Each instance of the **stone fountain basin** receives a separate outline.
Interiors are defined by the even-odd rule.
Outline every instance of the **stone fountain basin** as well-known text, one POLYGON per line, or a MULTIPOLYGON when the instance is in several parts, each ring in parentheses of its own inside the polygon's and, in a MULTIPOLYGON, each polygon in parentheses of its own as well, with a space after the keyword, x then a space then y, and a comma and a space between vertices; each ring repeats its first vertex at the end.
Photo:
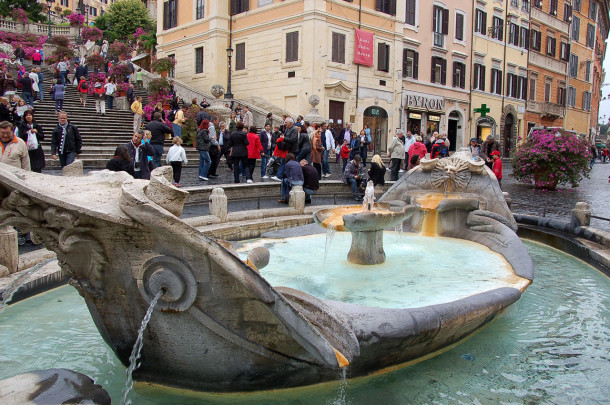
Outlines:
POLYGON ((390 227, 403 220, 411 212, 418 208, 413 206, 409 206, 392 209, 390 203, 375 203, 371 211, 364 211, 362 205, 344 206, 317 211, 314 215, 314 221, 321 226, 328 229, 333 229, 337 231, 345 231, 364 232, 382 230, 390 227))

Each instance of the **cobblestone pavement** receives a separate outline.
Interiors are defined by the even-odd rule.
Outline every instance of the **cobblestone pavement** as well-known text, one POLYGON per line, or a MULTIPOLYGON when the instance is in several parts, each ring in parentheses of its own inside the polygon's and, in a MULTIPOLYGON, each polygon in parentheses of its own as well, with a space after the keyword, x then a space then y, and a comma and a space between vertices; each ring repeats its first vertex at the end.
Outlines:
MULTIPOLYGON (((597 162, 594 166, 589 179, 584 179, 578 188, 572 188, 568 186, 559 187, 554 191, 535 190, 532 185, 519 183, 510 176, 512 169, 510 162, 504 161, 504 177, 502 181, 503 190, 509 193, 512 199, 512 211, 516 213, 537 215, 558 218, 567 218, 577 202, 582 201, 590 203, 592 214, 610 219, 610 164, 604 164, 597 162)), ((196 167, 188 167, 183 169, 181 183, 185 187, 233 183, 233 173, 227 172, 223 162, 217 171, 218 177, 214 178, 210 177, 210 181, 202 181, 198 179, 198 171, 196 167)), ((280 184, 276 181, 278 190, 277 195, 270 196, 266 199, 247 201, 233 202, 229 204, 229 211, 247 210, 259 208, 270 208, 283 206, 276 202, 280 195, 280 184)), ((207 206, 186 206, 182 217, 189 217, 199 215, 206 215, 208 211, 207 206)), ((340 180, 341 176, 340 164, 331 162, 331 169, 332 175, 328 180, 340 180)), ((597 228, 610 231, 610 222, 601 220, 593 219, 591 225, 597 228)), ((313 205, 333 204, 332 198, 313 198, 313 205)), ((260 167, 256 167, 254 174, 254 182, 275 182, 269 179, 260 179, 260 167)), ((352 199, 337 199, 337 203, 353 203, 352 199)), ((44 171, 50 174, 59 174, 59 170, 44 171)), ((243 176, 240 181, 245 182, 243 176)))

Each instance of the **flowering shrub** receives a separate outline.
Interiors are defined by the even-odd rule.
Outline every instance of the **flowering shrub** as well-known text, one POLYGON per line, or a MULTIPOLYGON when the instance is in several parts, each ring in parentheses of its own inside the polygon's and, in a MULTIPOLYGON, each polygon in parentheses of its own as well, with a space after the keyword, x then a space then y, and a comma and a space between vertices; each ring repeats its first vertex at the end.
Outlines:
POLYGON ((124 43, 117 40, 115 40, 109 47, 109 54, 114 56, 121 57, 126 57, 128 56, 130 52, 130 48, 124 43))
POLYGON ((124 81, 129 74, 130 73, 128 65, 125 63, 122 63, 114 65, 110 71, 110 76, 114 76, 117 81, 117 82, 124 81))
POLYGON ((532 183, 538 188, 553 188, 558 184, 565 184, 570 183, 572 187, 576 187, 583 176, 588 178, 591 169, 589 163, 591 155, 589 143, 574 134, 560 130, 535 130, 526 142, 519 146, 512 160, 513 172, 512 176, 521 182, 532 183))
POLYGON ((27 13, 21 8, 14 8, 11 13, 13 20, 17 22, 26 23, 28 19, 27 17, 27 13))
POLYGON ((92 55, 87 57, 86 61, 87 65, 96 68, 100 69, 104 66, 105 60, 102 56, 96 53, 92 55))
POLYGON ((121 83, 117 83, 116 88, 117 86, 117 92, 123 93, 127 93, 127 92, 129 88, 129 83, 125 82, 119 82, 121 83))
POLYGON ((144 35, 147 35, 148 33, 142 27, 138 27, 133 35, 133 37, 136 41, 140 36, 144 35))
POLYGON ((102 39, 103 35, 103 32, 99 29, 95 27, 87 27, 83 28, 81 36, 84 41, 96 41, 102 39))
MULTIPOLYGON (((159 101, 163 105, 169 104, 173 98, 170 94, 157 94, 153 96, 149 96, 149 103, 144 107, 143 114, 148 120, 152 120, 152 114, 154 111, 156 105, 159 101)), ((166 124, 171 125, 166 119, 166 124)))
POLYGON ((66 36, 58 35, 54 35, 49 39, 49 43, 55 45, 63 47, 68 47, 69 45, 69 38, 66 36))
POLYGON ((52 65, 57 63, 62 60, 66 58, 70 59, 74 58, 75 53, 73 49, 66 47, 58 46, 53 53, 53 54, 47 57, 46 58, 45 62, 52 65))
POLYGON ((177 60, 167 57, 163 58, 158 59, 152 63, 151 68, 154 72, 158 73, 163 72, 167 72, 171 70, 175 65, 177 60))
POLYGON ((76 13, 72 13, 67 16, 67 18, 72 26, 76 26, 81 25, 84 23, 85 19, 84 15, 76 13))
POLYGON ((25 52, 26 58, 30 58, 35 51, 42 48, 47 39, 47 36, 38 36, 34 34, 22 34, 11 32, 0 31, 0 52, 8 54, 9 59, 14 53, 14 49, 20 46, 25 52), (8 53, 9 47, 13 48, 8 53))
POLYGON ((88 85, 87 92, 90 96, 94 93, 95 83, 100 82, 103 86, 106 82, 106 75, 103 73, 89 73, 87 80, 88 85))

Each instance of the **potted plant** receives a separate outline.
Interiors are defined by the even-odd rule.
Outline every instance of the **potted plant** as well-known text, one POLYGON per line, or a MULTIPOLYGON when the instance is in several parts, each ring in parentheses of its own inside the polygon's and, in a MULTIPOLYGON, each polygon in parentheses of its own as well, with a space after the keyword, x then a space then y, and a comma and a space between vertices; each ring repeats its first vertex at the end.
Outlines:
POLYGON ((129 83, 125 82, 122 82, 118 83, 116 87, 117 87, 118 96, 121 97, 125 97, 129 88, 129 83))
POLYGON ((95 27, 86 27, 82 29, 82 33, 81 35, 83 40, 86 41, 95 41, 99 40, 103 38, 103 32, 99 29, 95 27))
POLYGON ((152 97, 159 95, 165 95, 169 94, 171 87, 169 81, 165 78, 155 78, 150 81, 148 86, 148 90, 152 97))
POLYGON ((53 35, 50 39, 49 37, 48 43, 55 45, 59 47, 69 47, 69 39, 67 36, 57 35, 53 35))
POLYGON ((152 63, 151 68, 154 72, 161 74, 162 77, 167 77, 168 72, 175 66, 177 60, 167 57, 157 59, 157 60, 152 63))
POLYGON ((118 81, 116 82, 121 82, 125 81, 127 77, 130 73, 129 66, 125 63, 121 63, 119 64, 115 64, 110 71, 110 75, 116 77, 114 78, 118 81))
POLYGON ((97 53, 94 53, 94 54, 88 57, 87 57, 86 61, 88 66, 90 66, 94 68, 101 69, 104 65, 105 61, 103 57, 97 53))
POLYGON ((527 183, 534 183, 535 188, 553 190, 559 184, 565 184, 570 183, 572 187, 576 187, 583 176, 588 178, 591 168, 589 163, 591 155, 589 143, 575 134, 564 130, 550 129, 534 130, 523 144, 519 145, 512 161, 513 172, 512 176, 519 181, 527 183))
POLYGON ((11 15, 14 21, 24 24, 28 21, 27 14, 24 9, 17 7, 19 8, 14 8, 11 13, 11 15))
POLYGON ((113 56, 115 56, 119 58, 119 60, 125 60, 130 53, 130 48, 124 43, 117 40, 115 40, 110 44, 109 49, 109 54, 113 56))
POLYGON ((86 18, 82 15, 77 13, 72 13, 67 16, 67 18, 69 21, 71 26, 78 26, 83 24, 86 18))

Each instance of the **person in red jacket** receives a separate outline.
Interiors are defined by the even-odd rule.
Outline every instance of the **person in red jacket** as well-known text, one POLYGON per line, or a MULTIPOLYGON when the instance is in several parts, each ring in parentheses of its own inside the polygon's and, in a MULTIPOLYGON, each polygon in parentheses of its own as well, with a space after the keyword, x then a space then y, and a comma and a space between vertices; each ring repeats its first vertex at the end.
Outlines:
POLYGON ((251 126, 247 135, 248 143, 247 147, 248 153, 248 172, 247 183, 253 183, 252 177, 255 169, 256 164, 256 160, 264 155, 262 144, 260 138, 257 134, 257 130, 256 126, 251 126))
POLYGON ((409 161, 409 163, 412 156, 417 155, 421 158, 420 159, 424 158, 427 153, 427 149, 423 142, 422 141, 422 137, 420 136, 416 136, 416 142, 411 145, 408 151, 409 161))
POLYGON ((86 104, 88 92, 88 84, 84 76, 81 76, 79 82, 77 89, 78 91, 80 102, 83 107, 86 107, 86 104))
POLYGON ((501 188, 502 172, 502 162, 500 158, 500 152, 498 151, 494 151, 490 154, 493 160, 493 164, 492 169, 497 179, 500 186, 501 188))
POLYGON ((343 145, 341 146, 340 153, 342 160, 343 165, 342 169, 342 173, 344 171, 349 159, 349 157, 351 150, 346 139, 343 140, 343 145))

